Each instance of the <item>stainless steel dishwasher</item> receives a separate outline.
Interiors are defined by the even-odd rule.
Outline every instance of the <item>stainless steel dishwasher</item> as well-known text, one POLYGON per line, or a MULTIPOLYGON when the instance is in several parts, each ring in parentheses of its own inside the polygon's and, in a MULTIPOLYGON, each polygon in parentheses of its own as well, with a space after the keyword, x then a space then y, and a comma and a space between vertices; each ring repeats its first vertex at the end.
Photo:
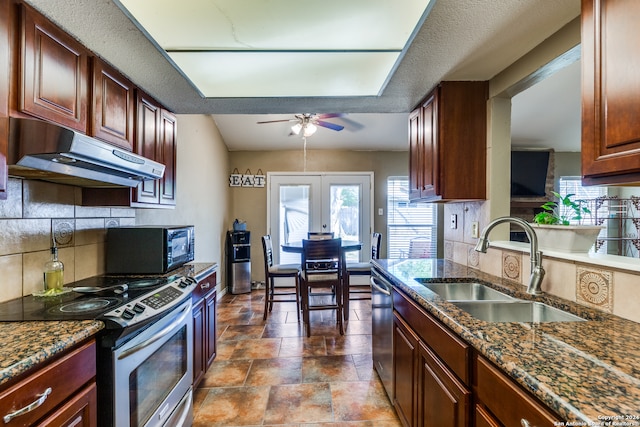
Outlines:
POLYGON ((393 309, 392 284, 386 279, 374 268, 371 275, 372 327, 372 342, 373 364, 384 386, 390 401, 393 402, 393 309))

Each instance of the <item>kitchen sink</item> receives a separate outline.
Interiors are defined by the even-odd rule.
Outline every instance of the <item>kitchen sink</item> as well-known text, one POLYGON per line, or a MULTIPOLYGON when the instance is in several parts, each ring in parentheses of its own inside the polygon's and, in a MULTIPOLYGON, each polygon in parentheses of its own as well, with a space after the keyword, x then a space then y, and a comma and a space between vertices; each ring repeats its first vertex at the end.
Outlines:
POLYGON ((584 321, 582 318, 542 303, 517 300, 509 301, 459 301, 452 303, 475 318, 489 322, 531 322, 535 323, 546 322, 561 322, 584 321))
POLYGON ((435 283, 427 282, 423 285, 446 300, 451 301, 467 301, 490 300, 515 300, 510 296, 500 292, 480 283, 474 282, 435 283))

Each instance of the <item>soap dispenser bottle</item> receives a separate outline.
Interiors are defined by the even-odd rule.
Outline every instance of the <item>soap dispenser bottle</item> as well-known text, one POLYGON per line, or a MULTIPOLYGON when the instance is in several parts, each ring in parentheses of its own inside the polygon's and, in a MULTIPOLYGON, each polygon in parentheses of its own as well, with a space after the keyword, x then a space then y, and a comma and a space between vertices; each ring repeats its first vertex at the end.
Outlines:
POLYGON ((48 293, 57 293, 63 291, 64 279, 64 266, 62 262, 58 260, 58 249, 55 245, 51 247, 51 259, 44 264, 44 291, 48 293))

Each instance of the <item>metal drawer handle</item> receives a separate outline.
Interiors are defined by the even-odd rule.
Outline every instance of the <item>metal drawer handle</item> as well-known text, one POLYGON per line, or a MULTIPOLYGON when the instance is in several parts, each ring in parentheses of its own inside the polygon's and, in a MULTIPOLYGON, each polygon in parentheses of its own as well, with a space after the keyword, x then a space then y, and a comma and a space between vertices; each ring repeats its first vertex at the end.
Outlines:
POLYGON ((41 406, 46 400, 51 393, 53 388, 49 387, 41 394, 37 395, 38 399, 33 402, 25 407, 14 412, 6 415, 3 418, 4 423, 8 424, 12 419, 30 412, 41 406))
POLYGON ((522 418, 520 422, 521 426, 524 427, 534 427, 527 419, 523 418, 522 418))
POLYGON ((208 282, 203 282, 203 284, 202 282, 200 286, 201 288, 202 289, 208 289, 210 287, 210 283, 208 282))

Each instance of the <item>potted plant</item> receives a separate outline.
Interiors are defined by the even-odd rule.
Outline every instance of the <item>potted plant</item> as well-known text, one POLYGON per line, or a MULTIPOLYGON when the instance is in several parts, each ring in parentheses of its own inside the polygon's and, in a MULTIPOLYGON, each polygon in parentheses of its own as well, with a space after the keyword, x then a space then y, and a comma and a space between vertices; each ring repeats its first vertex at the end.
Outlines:
POLYGON ((585 216, 592 212, 580 202, 571 200, 574 194, 569 194, 563 197, 557 192, 552 193, 559 201, 548 201, 541 205, 542 211, 535 215, 532 226, 536 232, 540 249, 566 252, 585 253, 590 250, 603 227, 594 225, 585 225, 581 224, 585 216), (561 205, 568 208, 569 214, 561 214, 560 209, 561 205), (571 224, 571 221, 578 221, 579 225, 571 224))

